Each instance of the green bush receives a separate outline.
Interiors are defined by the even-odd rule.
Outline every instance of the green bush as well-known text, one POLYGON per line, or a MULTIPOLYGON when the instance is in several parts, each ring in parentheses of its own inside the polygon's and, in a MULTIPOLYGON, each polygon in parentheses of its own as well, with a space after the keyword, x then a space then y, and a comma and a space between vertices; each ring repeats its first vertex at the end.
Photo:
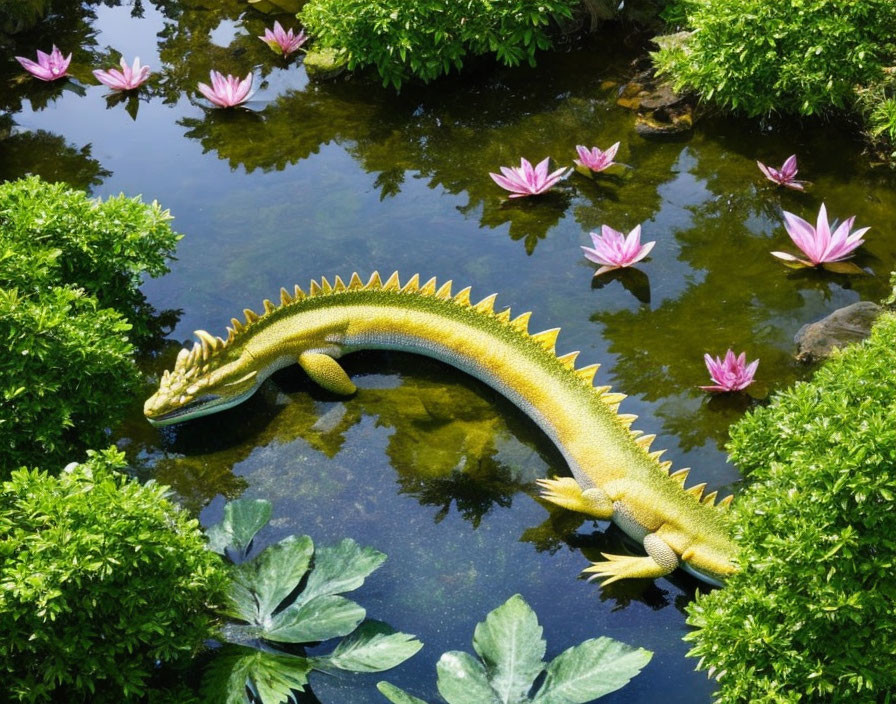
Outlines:
POLYGON ((896 510, 896 314, 884 313, 866 343, 848 348, 827 362, 811 382, 799 384, 775 397, 771 404, 750 414, 732 428, 731 457, 750 478, 751 484, 735 502, 731 514, 732 527, 741 548, 743 570, 730 579, 725 589, 700 597, 690 608, 689 623, 699 628, 687 637, 696 643, 690 654, 702 658, 702 665, 721 672, 719 702, 882 702, 885 694, 896 691, 896 579, 896 510))
POLYGON ((300 19, 320 46, 339 49, 345 53, 349 70, 374 64, 385 84, 397 88, 412 76, 427 81, 461 67, 467 55, 493 54, 504 64, 513 66, 525 61, 533 65, 536 52, 552 46, 548 30, 552 19, 569 18, 579 3, 573 0, 310 0, 300 12, 300 19))
POLYGON ((13 702, 118 702, 140 695, 157 662, 168 662, 193 653, 212 632, 211 609, 220 607, 228 579, 222 560, 208 550, 198 524, 165 498, 166 488, 150 483, 143 486, 117 473, 123 466, 123 455, 113 449, 91 454, 86 464, 70 467, 57 478, 40 471, 18 470, 0 488, 0 660, 4 694, 13 702))
POLYGON ((54 286, 40 297, 25 297, 14 289, 0 289, 0 337, 4 351, 0 358, 0 468, 0 479, 16 467, 37 464, 43 455, 48 464, 60 464, 74 448, 83 448, 104 442, 104 429, 117 420, 131 402, 139 381, 138 373, 131 357, 132 347, 126 337, 130 327, 119 314, 109 309, 98 309, 96 301, 77 290, 54 286))
POLYGON ((809 115, 835 108, 851 107, 857 86, 878 81, 882 75, 882 68, 896 59, 896 0, 852 0, 841 2, 823 0, 682 0, 675 11, 687 15, 687 25, 695 32, 684 45, 661 50, 654 56, 659 70, 672 76, 678 88, 694 89, 704 98, 724 107, 756 115, 777 111, 809 115))
POLYGON ((98 300, 100 307, 114 308, 134 325, 133 340, 147 335, 146 306, 138 289, 144 273, 154 278, 168 272, 168 263, 181 236, 171 230, 171 215, 156 203, 144 204, 140 198, 112 197, 104 201, 88 198, 86 194, 60 183, 50 184, 34 176, 0 185, 0 287, 17 288, 22 292, 40 291, 48 285, 72 285, 83 289, 98 300))
POLYGON ((154 277, 167 271, 166 263, 179 237, 170 229, 168 213, 155 204, 145 205, 139 199, 111 198, 103 202, 88 199, 84 193, 32 177, 0 185, 0 338, 5 352, 0 361, 0 479, 18 466, 61 464, 85 448, 101 442, 105 428, 117 420, 131 401, 139 377, 132 358, 134 340, 148 340, 156 327, 152 312, 138 288, 143 271, 154 277))

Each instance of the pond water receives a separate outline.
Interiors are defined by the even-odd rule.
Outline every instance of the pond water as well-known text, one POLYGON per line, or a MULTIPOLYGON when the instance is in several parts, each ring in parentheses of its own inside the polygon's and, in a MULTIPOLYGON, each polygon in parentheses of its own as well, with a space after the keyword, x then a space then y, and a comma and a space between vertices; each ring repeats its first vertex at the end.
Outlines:
MULTIPOLYGON (((739 476, 723 454, 728 426, 759 400, 709 397, 695 387, 708 382, 701 356, 734 348, 760 360, 757 388, 777 390, 812 372, 793 361, 793 336, 800 326, 852 301, 882 299, 896 259, 894 175, 867 167, 857 140, 834 125, 771 125, 704 118, 686 141, 650 142, 633 133, 633 115, 614 103, 640 45, 620 30, 541 57, 538 68, 505 69, 483 61, 461 75, 397 94, 361 77, 309 84, 299 61, 281 63, 256 37, 271 20, 234 1, 163 0, 134 7, 109 3, 52 19, 19 40, 1 67, 0 179, 32 172, 90 189, 95 195, 140 194, 171 209, 183 238, 170 274, 142 289, 158 311, 176 311, 177 324, 158 352, 143 359, 148 374, 166 369, 195 328, 221 333, 230 317, 291 285, 324 275, 397 271, 449 280, 533 315, 531 330, 562 326, 558 351, 582 350, 581 361, 603 363, 596 381, 631 395, 622 406, 678 467, 690 466, 710 490, 735 491, 739 476), (781 223, 782 208, 813 220, 823 200, 834 217, 857 215, 857 225, 873 227, 856 259, 867 276, 787 271, 768 252, 793 249, 781 223), (570 164, 577 144, 608 146, 617 140, 627 171, 594 181, 575 174, 546 197, 509 203, 487 175, 501 166, 549 156, 570 164), (596 282, 579 248, 604 223, 626 232, 639 223, 657 247, 636 275, 596 282), (264 79, 248 110, 217 112, 204 108, 194 89, 211 68, 264 79), (157 72, 138 97, 120 102, 89 81, 89 69, 112 65, 111 50, 139 56, 157 72), (76 53, 72 71, 82 82, 46 85, 26 78, 11 57, 53 45, 76 53), (757 172, 756 158, 776 165, 796 151, 809 193, 775 190, 757 172)), ((291 533, 308 533, 321 545, 349 536, 390 556, 356 596, 372 616, 423 639, 425 650, 386 676, 313 676, 309 702, 383 702, 372 683, 385 678, 430 701, 437 701, 434 664, 443 650, 469 649, 475 623, 517 591, 535 608, 545 628, 550 657, 590 636, 606 635, 656 651, 644 673, 605 702, 710 702, 713 687, 686 657, 684 610, 699 583, 679 572, 657 581, 629 581, 603 590, 577 575, 600 551, 625 549, 617 529, 549 509, 535 499, 534 479, 567 472, 559 453, 527 418, 493 391, 449 367, 411 355, 366 352, 344 360, 360 392, 348 400, 333 397, 312 386, 297 367, 279 372, 250 402, 228 412, 160 431, 144 423, 137 402, 131 418, 114 434, 142 475, 168 484, 207 523, 218 520, 225 498, 268 498, 276 518, 260 537, 265 544, 291 533)))

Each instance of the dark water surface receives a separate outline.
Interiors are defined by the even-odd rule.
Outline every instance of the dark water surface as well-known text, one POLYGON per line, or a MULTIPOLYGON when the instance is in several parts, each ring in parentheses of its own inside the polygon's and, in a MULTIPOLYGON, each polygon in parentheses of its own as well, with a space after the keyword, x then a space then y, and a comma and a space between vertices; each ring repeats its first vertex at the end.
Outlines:
MULTIPOLYGON (((582 363, 602 362, 596 381, 632 395, 622 406, 678 467, 689 466, 710 489, 732 490, 739 477, 722 452, 729 426, 755 402, 749 398, 709 398, 695 386, 708 382, 701 355, 733 348, 760 360, 757 388, 780 389, 812 371, 793 362, 793 336, 800 326, 850 302, 881 299, 896 258, 896 182, 890 173, 868 169, 853 138, 834 127, 763 128, 755 123, 705 120, 686 142, 649 142, 634 134, 632 114, 615 106, 616 90, 637 50, 610 33, 567 52, 543 56, 538 68, 503 69, 485 63, 462 75, 397 94, 359 78, 311 85, 299 62, 282 63, 256 37, 270 21, 233 0, 201 2, 148 2, 138 18, 129 7, 98 7, 45 23, 14 47, 27 56, 54 43, 76 55, 73 71, 82 83, 44 85, 25 76, 9 55, 0 67, 0 136, 0 179, 32 172, 91 189, 95 195, 140 194, 171 209, 183 238, 170 274, 143 287, 156 309, 181 309, 180 321, 161 354, 144 362, 152 374, 170 365, 179 347, 197 327, 219 334, 231 316, 288 286, 324 275, 397 271, 454 280, 519 311, 534 310, 531 329, 562 326, 558 351, 582 350, 582 363), (782 207, 813 221, 822 199, 836 218, 857 214, 857 226, 873 226, 855 261, 874 275, 855 277, 785 270, 768 252, 793 249, 780 221, 782 207), (571 164, 576 144, 607 146, 618 140, 627 171, 594 181, 575 174, 548 197, 508 203, 486 173, 525 157, 571 164), (645 239, 658 241, 651 258, 626 277, 594 283, 579 248, 603 222, 625 232, 642 222, 645 239), (247 111, 210 111, 196 98, 195 85, 212 68, 264 78, 247 111), (156 73, 138 97, 118 102, 89 81, 89 69, 109 65, 112 50, 140 56, 156 73), (760 177, 755 159, 778 165, 793 151, 813 189, 805 194, 775 190, 760 177)), ((439 363, 403 354, 367 353, 345 359, 360 390, 352 399, 340 400, 312 387, 298 367, 280 372, 253 400, 229 412, 159 432, 143 422, 139 407, 116 436, 143 475, 167 484, 208 523, 218 519, 225 497, 271 498, 276 520, 261 534, 264 544, 297 531, 324 545, 348 536, 386 552, 390 559, 357 594, 369 615, 422 638, 426 649, 384 678, 436 702, 434 663, 444 650, 469 649, 474 624, 511 594, 521 592, 540 615, 551 656, 586 638, 604 634, 657 652, 645 673, 605 702, 709 702, 713 687, 685 656, 683 610, 698 584, 685 575, 599 587, 576 577, 589 558, 622 548, 618 530, 547 508, 533 498, 535 478, 567 472, 561 456, 529 420, 490 389, 439 363)), ((313 691, 325 703, 384 702, 372 684, 383 676, 313 676, 313 691)))

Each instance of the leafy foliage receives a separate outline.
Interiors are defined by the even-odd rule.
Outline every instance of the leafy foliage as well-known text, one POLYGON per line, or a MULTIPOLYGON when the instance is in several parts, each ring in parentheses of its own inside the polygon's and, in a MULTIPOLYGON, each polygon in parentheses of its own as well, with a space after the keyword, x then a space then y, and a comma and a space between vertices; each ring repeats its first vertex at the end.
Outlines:
POLYGON ((0 446, 0 477, 16 466, 61 464, 83 448, 102 441, 103 430, 119 418, 139 380, 132 358, 133 340, 151 335, 151 312, 138 289, 141 273, 163 274, 178 236, 170 230, 168 214, 157 206, 122 197, 97 202, 61 184, 48 184, 35 177, 0 185, 0 337, 7 352, 0 360, 0 432, 5 440, 0 446))
POLYGON ((734 505, 731 517, 745 569, 731 578, 725 589, 701 596, 690 608, 689 622, 698 628, 687 637, 696 644, 690 653, 720 674, 719 702, 880 701, 885 693, 896 691, 896 665, 890 655, 896 638, 894 564, 896 560, 896 512, 892 511, 896 488, 896 315, 887 312, 879 320, 869 341, 849 348, 828 361, 810 383, 802 383, 776 396, 770 406, 754 411, 732 428, 731 457, 753 481, 734 505))
POLYGON ((0 0, 0 32, 13 34, 32 27, 48 12, 50 5, 50 0, 0 0))
POLYGON ((131 357, 132 347, 126 336, 131 327, 117 312, 99 308, 96 301, 74 288, 52 287, 39 296, 25 297, 16 290, 0 288, 0 336, 4 349, 0 359, 0 461, 0 478, 15 467, 45 462, 51 465, 64 462, 74 447, 81 448, 104 441, 104 428, 119 418, 129 403, 140 380, 131 357))
POLYGON ((398 88, 412 76, 427 81, 460 68, 468 55, 494 54, 504 65, 515 66, 525 61, 534 66, 536 52, 551 47, 549 31, 551 21, 570 17, 579 3, 568 0, 352 0, 310 0, 299 14, 301 19, 318 44, 345 52, 349 70, 374 64, 385 84, 398 88))
POLYGON ((705 99, 725 107, 755 115, 778 111, 808 115, 851 106, 856 86, 881 80, 882 68, 896 59, 896 2, 892 0, 853 0, 849 2, 830 2, 826 0, 796 0, 792 2, 773 0, 681 0, 677 13, 687 15, 687 25, 695 31, 685 44, 661 50, 655 56, 659 70, 672 76, 678 88, 694 89, 705 99))
POLYGON ((68 188, 64 183, 48 184, 35 176, 0 185, 0 259, 3 263, 0 285, 17 288, 25 295, 39 291, 47 285, 68 285, 81 288, 100 303, 100 307, 116 309, 135 327, 132 336, 139 338, 147 334, 146 309, 143 297, 138 288, 144 273, 156 278, 168 271, 167 261, 171 258, 180 236, 170 228, 171 215, 156 203, 146 204, 139 198, 113 197, 103 201, 88 198, 85 193, 68 188))
POLYGON ((142 694, 146 681, 158 664, 192 654, 211 634, 212 612, 224 599, 227 582, 222 562, 208 550, 198 524, 166 499, 166 487, 130 481, 117 471, 124 467, 123 454, 111 449, 99 453, 91 452, 86 463, 68 467, 58 478, 37 470, 17 470, 0 488, 0 661, 5 695, 13 702, 117 702, 142 694))
POLYGON ((330 671, 334 669, 361 672, 378 672, 396 666, 417 652, 423 644, 407 634, 395 632, 383 623, 365 620, 365 609, 340 594, 357 589, 385 559, 385 555, 347 539, 335 546, 316 549, 310 536, 290 536, 266 548, 252 559, 246 560, 256 533, 268 522, 272 510, 268 501, 237 500, 227 504, 223 522, 209 529, 210 549, 238 560, 231 568, 231 584, 225 612, 238 621, 224 629, 223 637, 231 643, 223 648, 206 672, 203 689, 207 702, 234 704, 253 704, 249 694, 265 704, 281 704, 294 700, 293 691, 302 691, 312 670, 330 671), (282 652, 273 648, 311 643, 346 636, 329 655, 309 657, 282 652))
MULTIPOLYGON (((588 640, 563 652, 546 665, 543 661, 546 645, 535 613, 520 595, 515 595, 488 615, 475 628, 473 643, 478 659, 465 652, 453 651, 443 654, 437 664, 439 693, 450 704, 584 704, 623 687, 649 662, 653 653, 640 648, 635 649, 607 637, 588 640), (531 698, 530 692, 536 679, 546 670, 546 677, 531 698)), ((394 704, 427 704, 387 682, 379 682, 378 689, 394 704)))

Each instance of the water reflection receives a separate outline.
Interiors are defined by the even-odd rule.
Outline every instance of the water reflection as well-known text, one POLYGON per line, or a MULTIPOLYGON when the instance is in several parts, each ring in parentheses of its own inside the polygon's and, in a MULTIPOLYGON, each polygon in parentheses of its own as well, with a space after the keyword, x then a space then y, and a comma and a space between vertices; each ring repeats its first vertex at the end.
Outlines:
POLYGON ((99 161, 92 156, 92 146, 88 144, 79 148, 67 142, 64 137, 41 130, 29 132, 16 132, 12 117, 0 115, 0 181, 13 180, 29 173, 38 175, 49 182, 64 181, 75 187, 87 190, 102 183, 112 173, 100 165, 99 161))
MULTIPOLYGON (((546 463, 561 472, 564 465, 555 448, 512 405, 471 378, 459 377, 437 362, 410 355, 364 353, 347 357, 344 365, 360 387, 357 395, 347 400, 330 395, 311 384, 297 367, 280 373, 250 401, 229 412, 163 430, 160 449, 158 432, 136 415, 126 427, 128 452, 139 462, 152 465, 153 476, 172 487, 183 500, 197 510, 221 493, 229 498, 237 496, 243 485, 241 464, 287 445, 313 463, 315 452, 332 459, 342 454, 350 434, 361 431, 371 419, 376 427, 389 430, 385 453, 400 493, 414 497, 421 505, 438 508, 432 519, 438 523, 454 508, 476 528, 493 507, 509 507, 517 493, 532 489, 533 479, 544 475, 546 463)), ((302 490, 319 499, 330 489, 309 485, 302 490)), ((356 458, 341 456, 338 460, 351 464, 356 458)))

